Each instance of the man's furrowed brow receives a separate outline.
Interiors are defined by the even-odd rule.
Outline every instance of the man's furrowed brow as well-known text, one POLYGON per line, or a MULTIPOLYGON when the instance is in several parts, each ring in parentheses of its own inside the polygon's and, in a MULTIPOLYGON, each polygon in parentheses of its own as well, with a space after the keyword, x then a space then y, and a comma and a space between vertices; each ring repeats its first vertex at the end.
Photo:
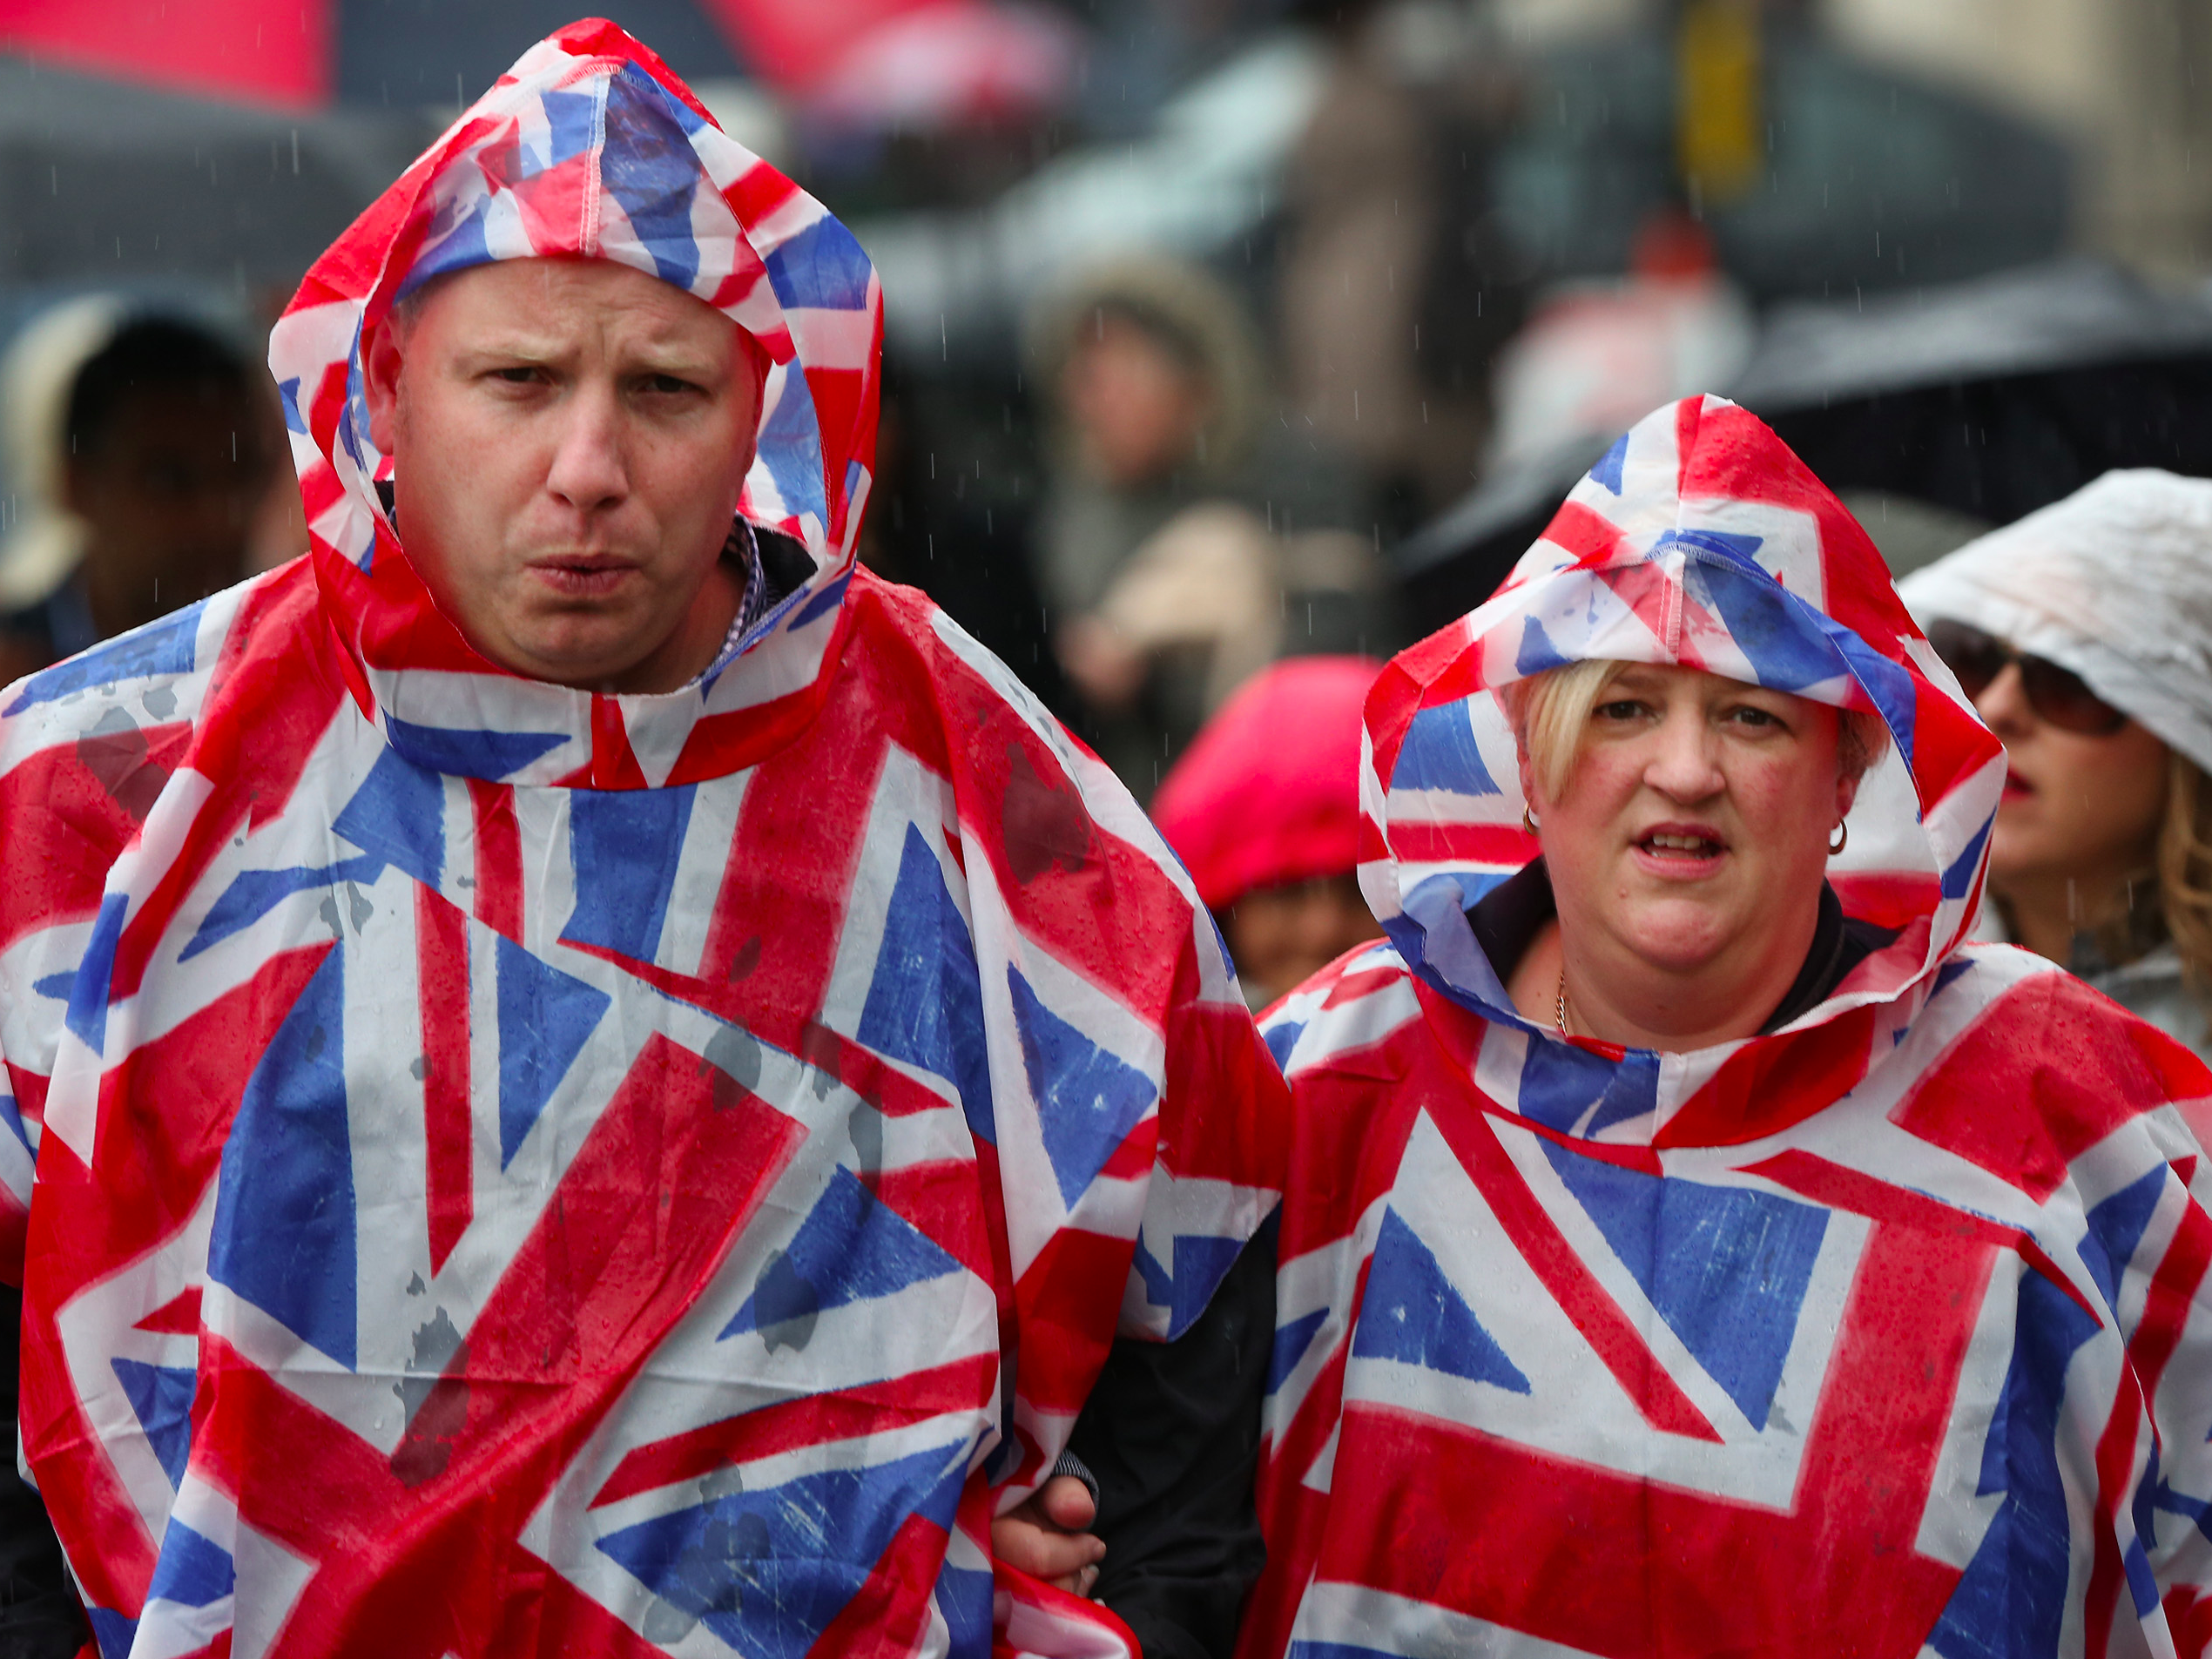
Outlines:
POLYGON ((625 367, 636 371, 691 380, 714 379, 725 371, 724 361, 711 350, 680 339, 645 338, 631 341, 620 354, 625 367))
POLYGON ((492 361, 549 365, 575 354, 574 343, 563 341, 557 336, 539 333, 520 325, 487 328, 460 347, 456 354, 465 365, 492 361))

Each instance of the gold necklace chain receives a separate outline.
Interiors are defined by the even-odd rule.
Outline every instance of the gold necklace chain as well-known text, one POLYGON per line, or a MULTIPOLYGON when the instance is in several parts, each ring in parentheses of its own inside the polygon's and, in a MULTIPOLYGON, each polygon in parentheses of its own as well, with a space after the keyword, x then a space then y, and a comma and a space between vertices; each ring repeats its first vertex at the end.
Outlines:
POLYGON ((1562 963, 1557 984, 1555 1005, 1555 1022, 1559 1035, 1562 1038, 1569 1037, 1568 1023, 1568 1005, 1565 979, 1565 970, 1562 963))

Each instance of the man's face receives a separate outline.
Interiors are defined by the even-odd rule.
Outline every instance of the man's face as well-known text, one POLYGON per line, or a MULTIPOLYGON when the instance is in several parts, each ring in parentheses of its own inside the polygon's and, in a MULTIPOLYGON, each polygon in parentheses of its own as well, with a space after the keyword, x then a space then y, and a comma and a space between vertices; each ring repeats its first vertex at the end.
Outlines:
POLYGON ((475 266, 433 284, 409 316, 396 316, 371 342, 366 375, 373 439, 394 461, 398 522, 409 558, 440 606, 485 658, 519 673, 566 685, 622 693, 675 691, 712 663, 737 610, 744 577, 719 560, 753 454, 764 357, 729 320, 691 295, 628 267, 601 260, 529 259, 475 266))

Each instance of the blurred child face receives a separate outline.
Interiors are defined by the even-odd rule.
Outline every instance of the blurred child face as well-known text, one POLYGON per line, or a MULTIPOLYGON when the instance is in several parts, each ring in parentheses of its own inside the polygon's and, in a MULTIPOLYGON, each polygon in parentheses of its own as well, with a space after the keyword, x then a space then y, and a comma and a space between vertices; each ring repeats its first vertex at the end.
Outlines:
POLYGON ((1082 334, 1062 374, 1061 395, 1087 471, 1113 489, 1130 489, 1163 476, 1196 459, 1199 433, 1211 412, 1212 395, 1205 382, 1156 336, 1132 320, 1102 311, 1082 334))
POLYGON ((1353 878, 1346 874, 1260 888, 1240 897, 1226 914, 1225 935, 1241 981, 1248 994, 1271 1002, 1351 949, 1382 934, 1353 878))

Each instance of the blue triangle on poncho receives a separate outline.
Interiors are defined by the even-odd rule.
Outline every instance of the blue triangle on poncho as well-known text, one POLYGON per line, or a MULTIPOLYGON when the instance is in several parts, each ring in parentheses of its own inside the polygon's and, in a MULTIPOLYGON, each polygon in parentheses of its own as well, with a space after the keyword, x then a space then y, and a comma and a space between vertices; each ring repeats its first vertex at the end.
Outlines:
POLYGON ((1581 1155, 1556 1143, 1546 1142, 1543 1148, 1555 1170, 1671 1331, 1757 1428, 1764 1429, 1827 1224, 1826 1211, 1769 1192, 1662 1177, 1581 1155))
POLYGON ((545 963, 502 935, 496 941, 499 1111, 502 1170, 510 1163, 611 1002, 607 994, 545 963))
POLYGON ((1471 797, 1501 793, 1480 753, 1466 702, 1451 702, 1419 711, 1409 726, 1390 780, 1393 789, 1433 789, 1471 797))
POLYGON ((163 1366, 118 1357, 110 1363, 149 1442, 173 1487, 181 1485, 190 1452, 190 1410, 196 1389, 196 1372, 191 1368, 163 1366))
POLYGON ((748 1659, 803 1659, 868 1577, 879 1557, 908 1516, 920 1514, 949 1533, 967 1471, 967 1446, 961 1441, 867 1467, 834 1469, 802 1475, 779 1485, 736 1492, 636 1524, 603 1537, 597 1547, 672 1608, 691 1616, 748 1659))
POLYGON ((161 1600, 182 1606, 204 1607, 233 1594, 235 1587, 235 1561, 233 1554, 171 1514, 163 1534, 157 1565, 146 1595, 148 1602, 161 1600))
POLYGON ((1051 1012, 1019 973, 1009 967, 1008 975, 1015 1018, 1032 1094, 1037 1104, 1043 1142, 1064 1203, 1071 1209, 1152 1103, 1156 1090, 1146 1076, 1093 1042, 1081 1029, 1051 1012))
POLYGON ((936 856, 918 829, 909 825, 885 920, 884 931, 855 1035, 860 1042, 882 1055, 928 1071, 958 1088, 972 1133, 986 1142, 996 1142, 977 960, 967 922, 951 897, 936 856))
POLYGON ((1352 1349, 1354 1357, 1396 1360, 1493 1385, 1515 1393, 1530 1394, 1530 1381, 1507 1355, 1447 1276, 1435 1256, 1394 1210, 1386 1210, 1373 1252, 1352 1349))
POLYGON ((356 1208, 344 1062, 345 1045, 343 949, 332 949, 299 996, 249 1078, 223 1153, 207 1273, 349 1370, 355 1364, 357 1273, 356 1208))
POLYGON ((851 1303, 886 1297, 909 1285, 958 1271, 960 1263, 872 1193, 850 1170, 840 1166, 786 1250, 764 1268, 751 1295, 717 1339, 754 1329, 772 1327, 851 1303))

